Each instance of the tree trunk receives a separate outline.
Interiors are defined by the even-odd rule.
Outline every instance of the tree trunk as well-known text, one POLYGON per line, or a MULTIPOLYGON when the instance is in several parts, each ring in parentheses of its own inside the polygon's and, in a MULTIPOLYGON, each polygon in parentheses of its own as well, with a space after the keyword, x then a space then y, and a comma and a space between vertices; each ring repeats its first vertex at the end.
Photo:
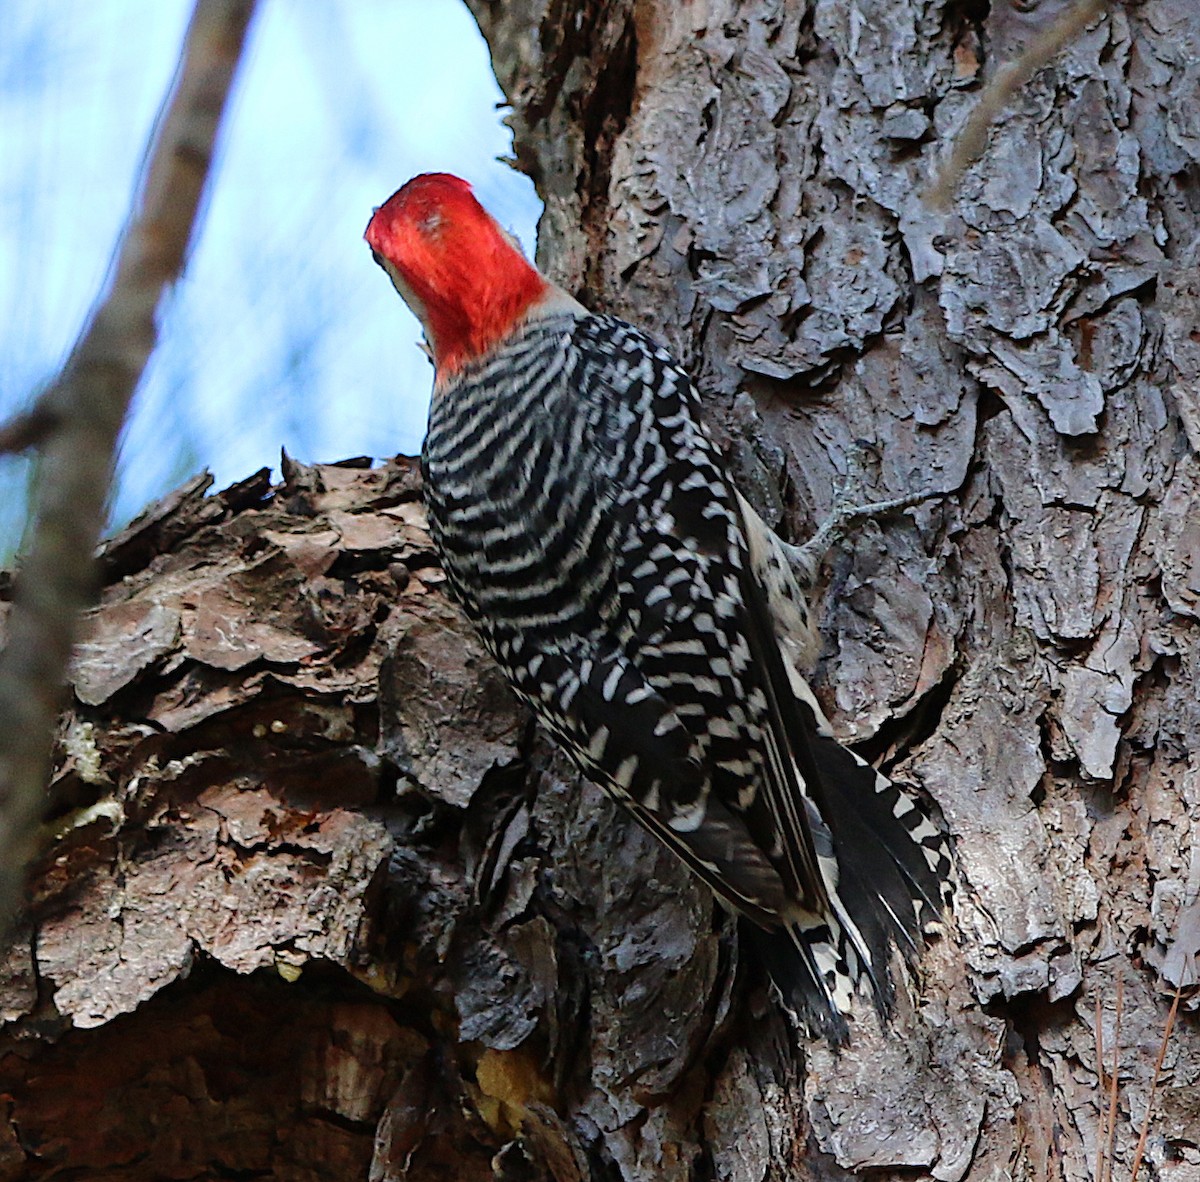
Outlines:
POLYGON ((276 490, 260 475, 213 499, 195 481, 107 546, 108 589, 76 668, 76 707, 65 723, 29 923, 0 974, 1 1178, 19 1178, 726 1179, 1095 1177, 1100 1146, 1112 1135, 1112 1178, 1129 1178, 1173 991, 1184 988, 1150 1113, 1144 1176, 1200 1177, 1200 1033, 1190 1009, 1200 937, 1200 783, 1191 741, 1200 731, 1200 539, 1192 506, 1199 493, 1200 14, 1191 0, 1114 7, 1015 97, 962 186, 952 215, 936 214, 919 196, 987 81, 1059 12, 1058 3, 720 0, 471 0, 512 105, 518 155, 546 198, 540 262, 593 308, 617 311, 663 337, 696 376, 739 485, 786 537, 802 537, 830 511, 841 476, 859 468, 872 500, 928 489, 945 495, 900 517, 866 525, 827 562, 818 689, 842 733, 937 805, 956 846, 960 878, 954 914, 890 1031, 862 1012, 841 1054, 793 1032, 739 948, 736 927, 673 859, 567 769, 529 726, 442 590, 422 522, 414 465, 290 467, 276 490))

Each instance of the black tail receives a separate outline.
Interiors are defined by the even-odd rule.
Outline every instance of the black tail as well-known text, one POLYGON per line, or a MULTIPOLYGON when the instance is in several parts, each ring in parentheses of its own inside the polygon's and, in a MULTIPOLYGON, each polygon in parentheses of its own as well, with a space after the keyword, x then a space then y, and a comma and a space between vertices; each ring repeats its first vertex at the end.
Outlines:
POLYGON ((954 874, 948 843, 921 803, 820 730, 808 704, 801 699, 796 704, 804 718, 810 751, 817 771, 810 817, 822 860, 832 867, 826 883, 835 914, 820 920, 797 922, 788 930, 765 930, 746 924, 748 941, 770 974, 785 1004, 809 1033, 842 1045, 849 1034, 846 1019, 854 995, 869 992, 882 1019, 889 1017, 896 998, 889 963, 893 944, 910 966, 915 963, 928 932, 937 924, 953 892, 954 874))

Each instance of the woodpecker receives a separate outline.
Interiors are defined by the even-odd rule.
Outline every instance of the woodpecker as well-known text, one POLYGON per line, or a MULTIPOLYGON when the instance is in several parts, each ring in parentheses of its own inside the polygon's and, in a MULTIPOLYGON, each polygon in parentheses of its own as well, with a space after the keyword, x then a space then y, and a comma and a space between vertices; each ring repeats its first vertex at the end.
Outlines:
POLYGON ((866 993, 884 1018, 893 1006, 892 947, 911 965, 946 902, 951 869, 946 843, 924 808, 836 740, 803 675, 816 652, 814 623, 780 541, 732 485, 704 423, 698 393, 680 365, 646 333, 614 316, 592 313, 535 269, 459 178, 433 172, 412 179, 376 210, 364 235, 376 260, 423 325, 435 375, 422 467, 430 528, 451 589, 518 696, 579 768, 678 856, 724 903, 744 917, 784 1003, 809 1032, 842 1043, 855 996, 866 993))

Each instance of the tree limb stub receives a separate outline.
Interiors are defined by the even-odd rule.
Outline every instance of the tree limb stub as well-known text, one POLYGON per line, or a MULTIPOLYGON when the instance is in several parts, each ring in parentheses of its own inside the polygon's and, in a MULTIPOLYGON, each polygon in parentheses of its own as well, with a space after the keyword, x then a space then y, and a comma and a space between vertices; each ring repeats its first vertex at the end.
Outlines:
POLYGON ((48 406, 38 402, 28 410, 15 415, 0 426, 0 455, 18 454, 41 443, 58 426, 58 418, 55 412, 48 406))

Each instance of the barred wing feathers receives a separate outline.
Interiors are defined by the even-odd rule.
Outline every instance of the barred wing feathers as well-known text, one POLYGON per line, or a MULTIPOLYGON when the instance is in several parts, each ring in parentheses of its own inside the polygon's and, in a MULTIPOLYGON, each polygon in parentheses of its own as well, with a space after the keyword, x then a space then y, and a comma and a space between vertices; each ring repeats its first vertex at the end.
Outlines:
POLYGON ((866 986, 883 1012, 892 1004, 887 962, 893 942, 910 956, 919 945, 923 916, 939 899, 936 871, 899 815, 899 794, 867 765, 835 743, 797 667, 811 640, 802 601, 780 570, 770 534, 730 487, 701 420, 696 391, 669 355, 638 330, 612 317, 559 315, 535 323, 435 397, 424 456, 431 523, 452 585, 512 684, 577 764, 678 855, 721 899, 757 924, 775 984, 810 1028, 840 1041, 853 994, 866 986))

